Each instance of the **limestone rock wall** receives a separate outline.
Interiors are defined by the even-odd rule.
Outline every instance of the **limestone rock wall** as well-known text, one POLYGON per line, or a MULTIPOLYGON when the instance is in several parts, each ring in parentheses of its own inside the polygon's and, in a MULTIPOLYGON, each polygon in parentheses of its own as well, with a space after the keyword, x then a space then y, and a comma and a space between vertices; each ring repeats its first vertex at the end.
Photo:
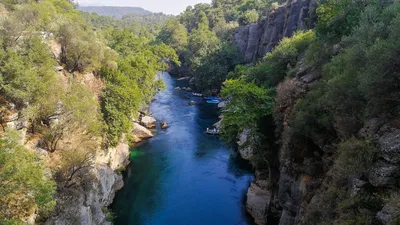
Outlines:
POLYGON ((290 0, 268 14, 267 17, 256 23, 237 28, 233 36, 233 42, 239 49, 244 58, 244 61, 248 63, 264 56, 266 53, 271 51, 283 38, 292 36, 296 30, 312 28, 314 19, 314 10, 316 6, 316 0, 290 0))
POLYGON ((121 189, 123 185, 122 177, 109 167, 105 165, 96 164, 93 168, 89 168, 81 173, 91 174, 91 176, 87 176, 84 185, 80 185, 76 187, 66 188, 57 192, 57 205, 56 210, 51 218, 46 223, 46 225, 96 225, 100 224, 105 225, 111 225, 111 221, 107 221, 105 208, 111 204, 117 190, 121 189))

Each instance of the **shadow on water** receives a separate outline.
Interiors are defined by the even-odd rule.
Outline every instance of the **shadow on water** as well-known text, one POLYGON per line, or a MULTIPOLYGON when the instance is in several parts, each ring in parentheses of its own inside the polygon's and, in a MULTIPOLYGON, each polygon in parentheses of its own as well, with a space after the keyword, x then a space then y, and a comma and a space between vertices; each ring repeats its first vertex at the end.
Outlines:
POLYGON ((169 127, 166 131, 159 128, 155 137, 132 149, 131 162, 124 173, 125 187, 117 193, 112 208, 116 216, 115 225, 202 225, 206 224, 215 225, 247 225, 252 223, 245 210, 244 202, 247 189, 253 177, 252 172, 247 163, 238 159, 224 143, 215 136, 206 136, 205 129, 218 121, 218 111, 216 105, 212 105, 201 103, 195 106, 188 106, 190 99, 201 102, 201 98, 193 97, 188 93, 181 91, 173 90, 177 86, 186 86, 185 81, 178 81, 164 73, 162 78, 166 84, 166 89, 157 95, 156 100, 150 105, 153 115, 158 120, 167 120, 169 127))

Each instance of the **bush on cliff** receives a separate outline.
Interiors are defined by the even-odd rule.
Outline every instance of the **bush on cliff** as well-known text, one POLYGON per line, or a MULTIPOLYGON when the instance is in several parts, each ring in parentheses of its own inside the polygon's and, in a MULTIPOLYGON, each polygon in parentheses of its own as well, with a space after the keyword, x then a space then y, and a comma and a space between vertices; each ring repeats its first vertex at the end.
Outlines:
POLYGON ((149 103, 160 88, 162 88, 162 84, 156 75, 167 68, 166 62, 170 61, 179 65, 178 57, 172 48, 164 44, 152 45, 145 39, 136 37, 134 34, 127 30, 111 30, 106 35, 109 42, 109 46, 113 49, 120 55, 117 68, 103 68, 100 73, 105 82, 106 86, 102 96, 101 107, 104 119, 107 126, 107 135, 108 143, 115 146, 120 140, 123 133, 128 133, 132 125, 131 120, 132 116, 143 106, 149 103))
POLYGON ((55 190, 55 183, 47 177, 43 160, 36 154, 27 150, 19 143, 21 140, 21 134, 17 131, 8 130, 0 141, 0 224, 24 224, 23 221, 27 219, 33 212, 37 211, 40 217, 48 217, 55 205, 53 197, 55 190))
POLYGON ((235 141, 238 134, 246 128, 252 129, 256 132, 258 130, 259 120, 271 114, 274 106, 274 90, 261 88, 256 85, 251 83, 247 83, 242 80, 228 80, 224 83, 224 87, 222 91, 222 96, 231 100, 225 109, 224 118, 222 122, 223 135, 221 136, 228 142, 235 141))

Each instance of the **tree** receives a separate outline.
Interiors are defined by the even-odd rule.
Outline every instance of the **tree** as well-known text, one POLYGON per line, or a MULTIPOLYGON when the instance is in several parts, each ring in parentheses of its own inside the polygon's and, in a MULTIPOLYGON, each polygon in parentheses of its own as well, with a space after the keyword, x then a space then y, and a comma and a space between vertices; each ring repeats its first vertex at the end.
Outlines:
POLYGON ((274 90, 261 88, 254 84, 245 82, 242 80, 228 80, 224 82, 224 86, 221 92, 223 97, 227 99, 231 99, 225 110, 224 117, 222 121, 223 139, 229 143, 231 143, 236 140, 236 136, 246 128, 257 130, 258 128, 259 120, 264 117, 272 114, 274 106, 274 90))
POLYGON ((252 23, 254 23, 258 21, 259 17, 259 15, 257 11, 253 9, 254 10, 248 10, 244 12, 239 21, 240 21, 240 24, 245 25, 252 23))
POLYGON ((142 38, 138 38, 131 32, 127 30, 113 30, 106 35, 109 41, 109 46, 120 54, 120 58, 118 62, 118 68, 111 69, 109 68, 103 68, 100 73, 106 82, 106 87, 102 96, 101 107, 104 119, 107 125, 108 142, 112 145, 116 145, 124 133, 129 132, 131 127, 131 117, 142 105, 150 102, 160 87, 160 82, 155 79, 159 71, 165 70, 168 66, 165 62, 172 62, 179 65, 178 57, 173 49, 165 44, 152 45, 147 41, 142 38))
POLYGON ((96 37, 94 33, 89 31, 88 28, 84 28, 85 24, 75 21, 70 21, 62 25, 61 25, 56 34, 56 36, 59 41, 61 45, 61 63, 64 63, 68 69, 72 72, 77 71, 82 72, 86 70, 98 69, 103 59, 103 50, 105 47, 96 37))
POLYGON ((55 183, 45 176, 45 170, 44 163, 39 156, 29 151, 19 144, 21 138, 19 132, 8 130, 0 141, 0 193, 2 197, 0 199, 0 224, 22 224, 22 221, 29 217, 33 212, 37 211, 41 217, 48 217, 55 205, 53 197, 55 190, 55 183))
POLYGON ((163 26, 157 38, 160 41, 170 46, 178 52, 182 52, 186 47, 188 43, 188 36, 187 31, 184 25, 180 24, 178 20, 174 19, 169 19, 163 26))
POLYGON ((198 68, 205 64, 205 59, 218 50, 218 46, 220 43, 220 41, 214 32, 209 30, 209 23, 205 13, 203 11, 201 14, 201 19, 198 25, 197 29, 192 31, 189 37, 188 56, 187 54, 190 69, 195 73, 198 68))
POLYGON ((229 71, 233 70, 234 66, 240 63, 241 61, 239 56, 239 52, 236 46, 232 45, 228 43, 221 43, 214 52, 207 56, 202 59, 203 60, 199 66, 194 69, 194 76, 195 85, 200 89, 219 89, 225 80, 227 75, 229 71))
POLYGON ((68 188, 76 185, 80 185, 83 180, 88 176, 88 171, 94 164, 95 153, 99 145, 98 140, 94 139, 89 135, 87 134, 85 130, 79 129, 69 133, 64 140, 64 144, 58 153, 62 156, 61 157, 60 165, 55 169, 55 177, 60 187, 68 188))

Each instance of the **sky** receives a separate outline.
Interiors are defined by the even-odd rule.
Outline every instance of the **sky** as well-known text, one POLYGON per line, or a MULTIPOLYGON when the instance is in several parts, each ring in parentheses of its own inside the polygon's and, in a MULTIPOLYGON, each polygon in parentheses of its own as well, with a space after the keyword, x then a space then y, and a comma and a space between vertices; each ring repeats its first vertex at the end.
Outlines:
POLYGON ((85 6, 126 6, 141 7, 147 10, 154 12, 162 12, 166 14, 170 14, 177 15, 181 12, 185 10, 187 6, 192 5, 199 3, 210 3, 212 0, 76 0, 80 5, 85 6))

